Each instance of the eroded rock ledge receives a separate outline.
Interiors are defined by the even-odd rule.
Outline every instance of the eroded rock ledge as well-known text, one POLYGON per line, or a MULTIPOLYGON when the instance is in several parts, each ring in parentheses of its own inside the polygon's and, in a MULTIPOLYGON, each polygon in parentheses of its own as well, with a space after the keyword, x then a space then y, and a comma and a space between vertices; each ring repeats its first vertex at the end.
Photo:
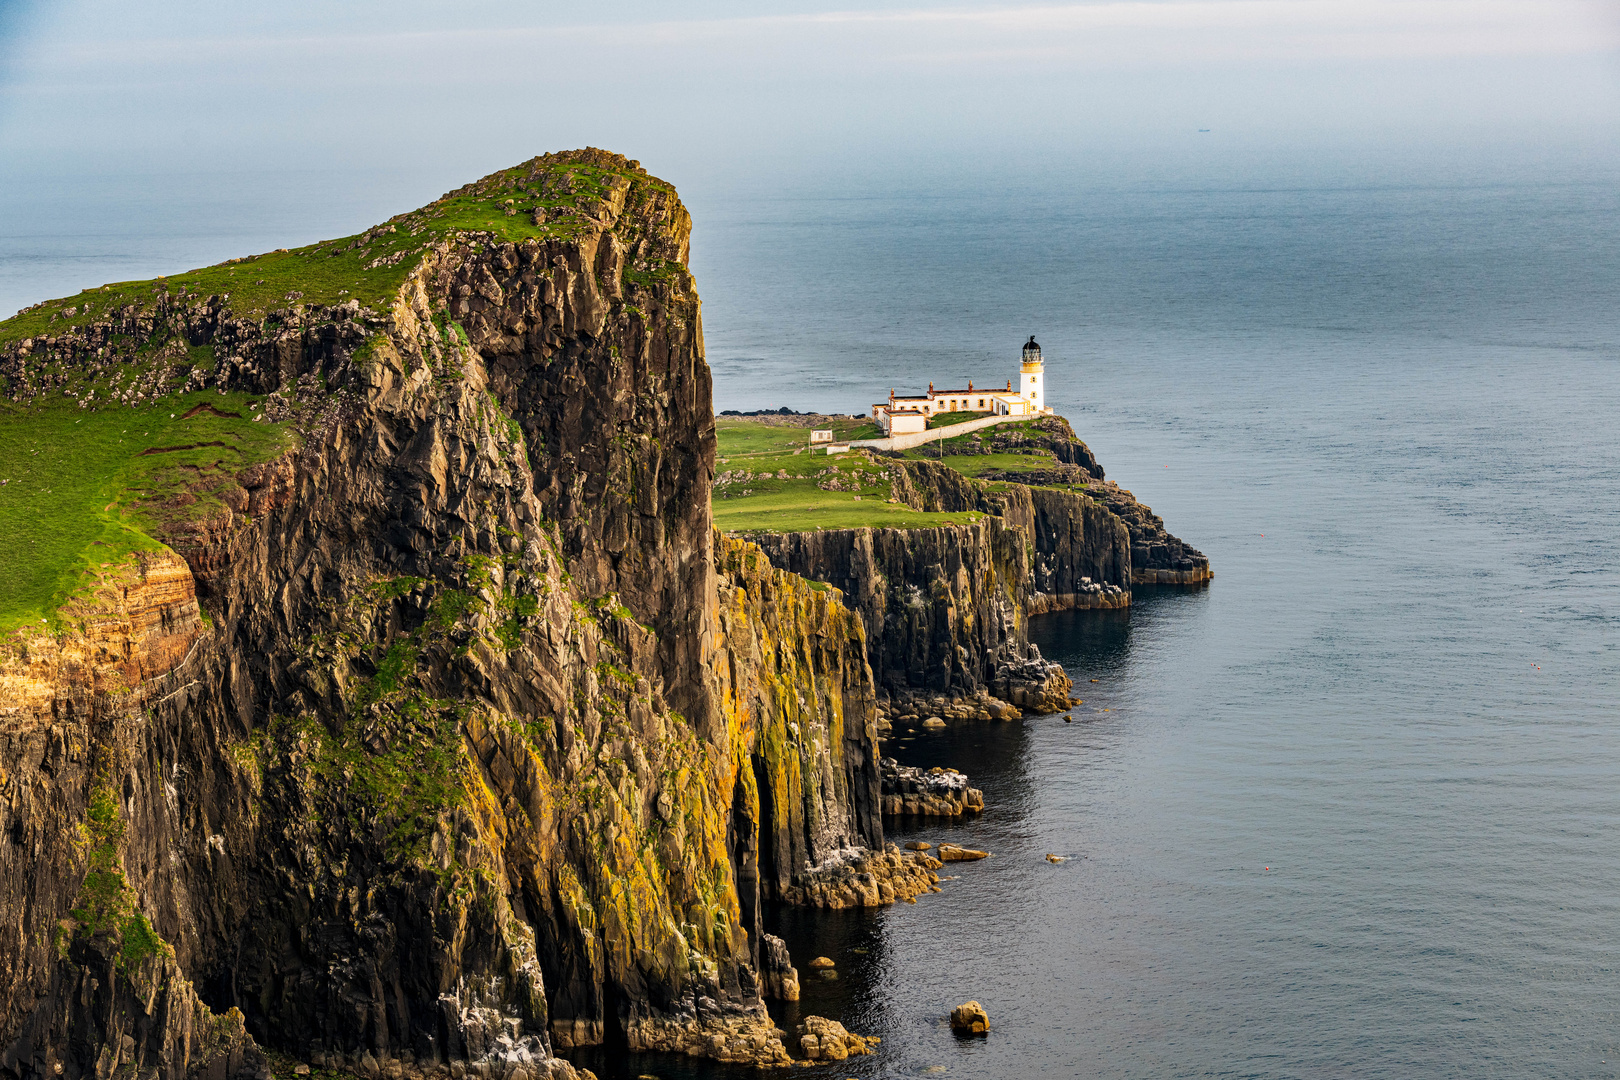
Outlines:
POLYGON ((793 877, 792 884, 783 892, 783 899, 803 906, 834 909, 887 906, 898 901, 913 902, 917 896, 938 890, 938 860, 924 853, 904 851, 890 843, 881 851, 853 847, 834 853, 818 865, 808 865, 793 877))
POLYGON ((955 770, 937 766, 926 769, 900 765, 894 758, 884 758, 880 761, 883 790, 883 813, 890 816, 960 817, 967 813, 976 813, 984 810, 984 797, 981 791, 970 786, 968 776, 955 770))

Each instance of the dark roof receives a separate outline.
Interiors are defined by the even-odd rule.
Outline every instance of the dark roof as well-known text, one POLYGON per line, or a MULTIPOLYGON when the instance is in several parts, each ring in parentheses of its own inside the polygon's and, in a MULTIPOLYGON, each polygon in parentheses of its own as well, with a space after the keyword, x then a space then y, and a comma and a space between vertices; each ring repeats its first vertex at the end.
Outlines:
POLYGON ((1040 347, 1036 341, 1032 334, 1023 348, 1025 352, 1034 351, 1040 351, 1040 347))

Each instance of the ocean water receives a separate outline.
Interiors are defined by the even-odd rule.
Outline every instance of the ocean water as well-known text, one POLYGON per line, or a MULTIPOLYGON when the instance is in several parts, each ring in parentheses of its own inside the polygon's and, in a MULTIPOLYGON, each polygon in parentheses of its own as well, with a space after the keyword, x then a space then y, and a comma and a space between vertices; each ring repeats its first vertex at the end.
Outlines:
MULTIPOLYGON (((989 861, 951 866, 943 893, 877 913, 772 912, 806 976, 801 1006, 883 1038, 879 1053, 826 1072, 835 1077, 1620 1077, 1620 189, 1602 185, 1158 189, 1061 185, 1035 177, 998 189, 736 200, 687 189, 717 409, 773 406, 859 412, 888 391, 965 378, 1005 380, 1027 334, 1046 347, 1048 396, 1109 470, 1214 562, 1209 588, 1138 590, 1130 613, 1061 613, 1035 622, 1042 652, 1067 666, 1085 703, 1073 715, 897 734, 887 748, 907 763, 961 767, 987 795, 986 814, 962 825, 898 827, 892 839, 952 839, 995 852, 989 861), (985 1039, 958 1040, 944 1024, 949 1008, 972 997, 987 1006, 995 1030, 985 1039), (838 961, 837 981, 815 980, 803 963, 822 953, 838 961)), ((61 249, 43 218, 0 235, 0 282, 19 304, 88 284, 223 258, 231 236, 256 237, 270 225, 240 207, 81 230, 61 249)), ((592 1058, 607 1076, 733 1074, 687 1060, 592 1058)), ((321 224, 332 236, 367 222, 321 224)))
POLYGON ((1046 347, 1048 395, 1116 478, 1210 556, 1217 575, 1207 590, 1138 590, 1130 613, 1068 613, 1035 620, 1042 652, 1067 666, 1085 703, 1070 716, 897 734, 891 749, 906 763, 960 767, 987 793, 987 813, 964 825, 898 827, 894 840, 949 838, 995 852, 990 861, 953 865, 943 894, 878 914, 781 914, 796 957, 833 956, 841 979, 811 987, 805 1004, 885 1039, 877 1056, 841 1066, 838 1075, 997 1077, 1598 1077, 1620 1075, 1620 195, 1598 185, 1043 193, 966 197, 779 200, 715 208, 694 246, 718 408, 776 406, 857 412, 889 388, 1008 375, 1026 333, 1046 347), (949 1008, 972 997, 987 1006, 995 1030, 984 1040, 957 1040, 943 1023, 949 1008))

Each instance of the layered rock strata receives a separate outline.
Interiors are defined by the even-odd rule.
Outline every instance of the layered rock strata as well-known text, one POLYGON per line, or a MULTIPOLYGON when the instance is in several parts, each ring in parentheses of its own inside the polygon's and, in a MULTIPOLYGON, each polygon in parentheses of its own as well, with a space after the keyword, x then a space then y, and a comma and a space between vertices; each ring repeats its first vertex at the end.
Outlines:
POLYGON ((609 1040, 737 1062, 784 1064, 789 1055, 760 998, 787 990, 792 965, 762 959, 761 901, 892 903, 933 886, 927 865, 883 847, 873 691, 862 624, 829 589, 781 572, 744 544, 716 542, 708 520, 714 437, 698 300, 685 265, 690 220, 672 190, 623 158, 592 151, 540 158, 446 197, 489 202, 565 180, 588 193, 555 232, 516 242, 469 230, 425 250, 386 310, 297 304, 256 319, 235 317, 225 297, 169 299, 108 326, 24 340, 0 357, 9 397, 27 399, 65 365, 117 366, 130 350, 211 349, 212 366, 160 367, 151 392, 216 387, 263 396, 265 422, 297 425, 301 445, 244 480, 240 508, 160 537, 174 554, 131 568, 73 620, 6 640, 0 676, 0 1074, 15 1078, 222 1077, 260 1072, 252 1040, 301 1057, 389 1075, 572 1075, 555 1051, 609 1040))

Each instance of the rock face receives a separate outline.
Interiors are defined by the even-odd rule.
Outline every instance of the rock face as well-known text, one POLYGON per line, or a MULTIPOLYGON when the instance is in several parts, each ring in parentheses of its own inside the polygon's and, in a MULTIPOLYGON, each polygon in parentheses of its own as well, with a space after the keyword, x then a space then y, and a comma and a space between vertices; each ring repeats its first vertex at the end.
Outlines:
POLYGON ((479 199, 565 163, 595 192, 555 237, 514 242, 470 231, 433 246, 410 271, 388 310, 293 306, 258 319, 236 318, 222 296, 177 303, 120 328, 25 340, 0 356, 10 396, 34 393, 39 372, 140 346, 212 348, 213 367, 187 367, 186 384, 263 394, 267 421, 298 425, 302 446, 245 478, 240 511, 164 540, 173 553, 117 571, 56 630, 13 634, 0 646, 0 1075, 19 1078, 228 1077, 258 1071, 255 1043, 374 1074, 465 1073, 469 1061, 553 1076, 573 1075, 554 1050, 608 1040, 738 1062, 784 1064, 789 1058, 760 995, 789 996, 797 974, 760 930, 761 898, 832 905, 893 902, 932 888, 931 860, 883 847, 873 688, 862 624, 831 590, 773 568, 755 548, 714 538, 708 513, 715 444, 698 300, 685 265, 690 219, 671 189, 617 155, 588 151, 539 159, 451 194, 479 199))

